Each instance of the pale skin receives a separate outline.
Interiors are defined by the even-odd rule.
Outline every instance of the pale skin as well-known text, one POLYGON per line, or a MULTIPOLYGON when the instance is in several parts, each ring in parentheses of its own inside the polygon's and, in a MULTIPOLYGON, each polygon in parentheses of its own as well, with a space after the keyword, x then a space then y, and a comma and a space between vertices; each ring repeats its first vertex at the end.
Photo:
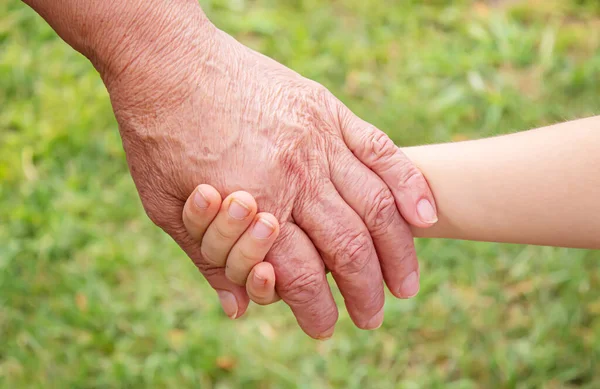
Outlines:
POLYGON ((480 140, 402 149, 422 171, 427 178, 440 208, 439 222, 429 230, 413 228, 415 236, 459 239, 594 249, 600 249, 600 115, 515 134, 480 140))
MULTIPOLYGON (((438 206, 439 222, 430 229, 411 228, 415 236, 593 249, 600 249, 600 150, 600 115, 515 134, 479 140, 408 148, 403 151, 421 170, 432 188, 438 206)), ((208 208, 199 208, 193 203, 194 195, 190 197, 184 210, 186 225, 209 250, 217 250, 227 258, 227 277, 237 284, 245 284, 249 295, 258 304, 267 304, 277 301, 275 272, 270 264, 262 261, 279 231, 277 221, 272 214, 252 212, 244 221, 230 219, 225 212, 233 199, 239 197, 254 205, 251 194, 244 192, 233 193, 222 204, 218 192, 207 184, 196 188, 212 200, 208 208), (271 235, 259 234, 264 229, 255 229, 260 222, 270 226, 271 235), (229 240, 220 239, 214 230, 228 234, 229 240)))

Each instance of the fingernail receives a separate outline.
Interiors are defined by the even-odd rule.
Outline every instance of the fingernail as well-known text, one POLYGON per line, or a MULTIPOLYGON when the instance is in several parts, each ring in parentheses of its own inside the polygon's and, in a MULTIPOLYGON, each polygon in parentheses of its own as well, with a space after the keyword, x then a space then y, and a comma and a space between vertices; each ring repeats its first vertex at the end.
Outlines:
POLYGON ((237 200, 233 200, 230 204, 228 212, 231 217, 238 220, 242 220, 246 218, 250 213, 250 209, 244 204, 241 202, 237 200))
POLYGON ((275 228, 270 222, 266 220, 261 218, 255 224, 252 231, 253 236, 258 239, 266 239, 270 237, 274 232, 275 228))
POLYGON ((438 219, 436 212, 433 206, 430 201, 426 199, 423 199, 418 202, 417 207, 417 212, 419 216, 424 223, 430 224, 437 223, 438 219))
POLYGON ((255 269, 254 276, 254 281, 257 286, 263 287, 267 282, 267 278, 260 275, 258 271, 256 270, 255 269))
POLYGON ((335 330, 335 325, 329 329, 322 334, 317 337, 316 339, 322 341, 326 341, 332 338, 333 335, 335 330))
POLYGON ((365 327, 366 330, 374 330, 380 328, 383 322, 384 316, 384 307, 382 307, 380 311, 373 317, 371 318, 365 327))
POLYGON ((230 292, 223 290, 217 290, 217 292, 222 308, 224 312, 229 318, 234 319, 237 317, 238 307, 237 301, 234 295, 230 292))
POLYGON ((194 197, 194 201, 197 207, 204 209, 209 207, 210 203, 201 191, 200 189, 197 189, 195 194, 194 197))
POLYGON ((400 291, 400 295, 406 298, 410 298, 415 296, 419 291, 419 277, 417 272, 414 271, 406 277, 401 286, 400 291))

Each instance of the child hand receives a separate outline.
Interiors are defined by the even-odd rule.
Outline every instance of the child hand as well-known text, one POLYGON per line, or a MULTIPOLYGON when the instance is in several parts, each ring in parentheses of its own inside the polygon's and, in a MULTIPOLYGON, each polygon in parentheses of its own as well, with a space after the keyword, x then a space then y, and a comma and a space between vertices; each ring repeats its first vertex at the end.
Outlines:
MULTIPOLYGON (((279 223, 271 213, 257 213, 256 201, 249 193, 241 191, 231 193, 223 202, 217 190, 210 185, 199 185, 189 197, 184 207, 183 220, 189 234, 201 244, 202 255, 216 267, 226 267, 226 278, 239 285, 245 285, 249 297, 258 304, 267 305, 279 300, 275 287, 275 274, 271 263, 262 262, 279 234, 279 223)), ((237 314, 226 312, 232 318, 236 318, 237 314)))

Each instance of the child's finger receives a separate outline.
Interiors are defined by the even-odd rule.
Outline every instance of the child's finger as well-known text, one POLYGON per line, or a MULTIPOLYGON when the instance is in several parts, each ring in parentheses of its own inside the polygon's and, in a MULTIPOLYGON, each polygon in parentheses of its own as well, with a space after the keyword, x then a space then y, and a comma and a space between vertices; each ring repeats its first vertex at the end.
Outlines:
POLYGON ((271 264, 267 262, 262 262, 254 266, 247 280, 246 285, 247 292, 252 301, 260 305, 268 305, 281 300, 275 290, 275 275, 274 270, 271 264))
POLYGON ((234 246, 236 242, 252 222, 257 210, 257 206, 253 197, 247 192, 239 191, 231 194, 224 200, 218 213, 206 231, 202 240, 202 254, 210 265, 217 267, 224 267, 229 253, 234 246))
POLYGON ((262 262, 279 234, 279 224, 276 218, 272 214, 266 213, 259 213, 254 219, 253 223, 240 238, 232 249, 227 258, 226 271, 227 278, 233 282, 241 286, 245 285, 250 272, 255 265, 262 262))
POLYGON ((184 206, 182 217, 185 226, 191 237, 198 242, 201 241, 207 229, 217 214, 221 206, 221 197, 219 193, 216 189, 209 185, 202 184, 198 186, 188 198, 184 206))

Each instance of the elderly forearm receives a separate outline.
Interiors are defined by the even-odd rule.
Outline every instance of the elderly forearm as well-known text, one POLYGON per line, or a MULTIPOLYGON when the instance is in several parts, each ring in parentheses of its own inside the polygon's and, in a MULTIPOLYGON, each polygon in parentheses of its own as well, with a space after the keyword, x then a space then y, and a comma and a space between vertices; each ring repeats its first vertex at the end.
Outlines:
POLYGON ((428 230, 414 229, 416 236, 460 239, 588 248, 600 248, 600 147, 600 116, 520 133, 482 140, 408 148, 404 150, 422 171, 428 180, 435 196, 439 212, 439 223, 428 230))
MULTIPOLYGON (((208 20, 196 0, 123 0, 101 1, 77 0, 23 0, 44 18, 59 35, 70 45, 90 59, 105 79, 119 75, 135 62, 156 61, 163 54, 168 54, 172 51, 202 44, 202 28, 207 32, 203 36, 210 36, 214 28, 208 20)), ((144 66, 150 68, 151 63, 144 66)))

